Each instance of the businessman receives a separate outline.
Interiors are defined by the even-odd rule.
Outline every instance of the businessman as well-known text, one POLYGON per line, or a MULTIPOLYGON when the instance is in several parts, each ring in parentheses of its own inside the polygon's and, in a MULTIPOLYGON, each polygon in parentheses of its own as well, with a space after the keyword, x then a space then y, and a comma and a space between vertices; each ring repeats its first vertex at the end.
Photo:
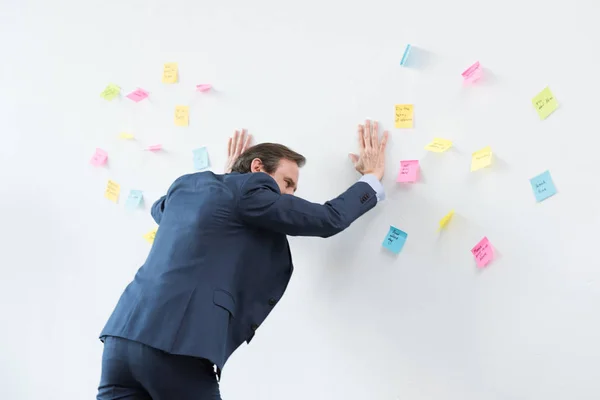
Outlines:
POLYGON ((363 176, 339 196, 323 204, 312 203, 294 196, 298 183, 299 168, 305 164, 305 157, 280 144, 264 143, 248 148, 244 130, 229 142, 229 166, 225 175, 203 172, 181 176, 152 207, 151 213, 159 227, 148 257, 122 295, 100 336, 104 344, 98 400, 191 400, 220 399, 218 379, 228 358, 245 341, 249 344, 256 331, 284 294, 293 271, 292 260, 286 235, 329 237, 340 232, 383 199, 384 193, 380 181, 384 173, 387 132, 379 139, 377 123, 366 122, 358 127, 359 155, 349 155, 355 167, 363 176))

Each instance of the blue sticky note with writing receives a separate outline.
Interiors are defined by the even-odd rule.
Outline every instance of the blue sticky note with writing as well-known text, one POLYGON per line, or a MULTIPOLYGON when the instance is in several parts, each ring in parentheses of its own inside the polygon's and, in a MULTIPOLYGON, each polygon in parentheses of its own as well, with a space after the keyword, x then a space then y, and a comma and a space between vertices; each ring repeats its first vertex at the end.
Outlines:
POLYGON ((208 153, 206 147, 202 147, 197 149, 193 150, 193 156, 194 168, 197 170, 201 170, 205 169, 209 167, 209 160, 208 153))
POLYGON ((404 232, 390 225, 390 229, 385 239, 382 244, 383 247, 387 249, 396 254, 398 254, 402 249, 406 241, 407 237, 407 233, 404 232))
POLYGON ((552 196, 557 193, 557 191, 552 179, 549 171, 546 171, 541 174, 535 177, 530 179, 530 183, 535 196, 537 202, 540 202, 552 196))
POLYGON ((131 210, 135 209, 139 207, 143 200, 143 195, 142 191, 138 190, 131 190, 126 201, 125 205, 126 209, 131 210))
POLYGON ((404 53, 400 62, 400 65, 403 66, 404 66, 406 62, 409 55, 411 49, 411 45, 409 44, 408 44, 405 49, 404 53))

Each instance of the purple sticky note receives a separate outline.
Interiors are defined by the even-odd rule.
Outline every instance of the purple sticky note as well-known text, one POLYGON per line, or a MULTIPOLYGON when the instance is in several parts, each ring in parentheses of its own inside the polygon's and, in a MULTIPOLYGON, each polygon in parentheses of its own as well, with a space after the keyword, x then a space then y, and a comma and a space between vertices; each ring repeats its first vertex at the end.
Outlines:
POLYGON ((480 62, 477 62, 471 66, 466 70, 462 73, 463 78, 466 83, 472 83, 478 80, 482 77, 483 71, 481 67, 480 62))
POLYGON ((107 161, 108 156, 107 152, 99 148, 97 148, 95 152, 90 161, 91 164, 95 166, 99 166, 104 165, 107 161))
POLYGON ((149 92, 146 91, 140 88, 139 88, 134 91, 128 94, 126 97, 133 101, 137 103, 145 99, 149 96, 149 92))
POLYGON ((198 84, 200 85, 196 85, 196 90, 200 92, 207 92, 211 90, 212 89, 212 85, 210 84, 198 84))
POLYGON ((401 161, 401 166, 397 178, 396 182, 407 183, 413 183, 418 180, 419 164, 419 160, 408 160, 404 161, 401 161))
POLYGON ((482 268, 486 266, 493 260, 494 256, 493 249, 487 237, 484 237, 471 251, 476 261, 477 267, 482 268))
POLYGON ((148 146, 146 150, 154 152, 159 151, 162 149, 162 145, 160 144, 154 144, 156 145, 152 145, 148 146))

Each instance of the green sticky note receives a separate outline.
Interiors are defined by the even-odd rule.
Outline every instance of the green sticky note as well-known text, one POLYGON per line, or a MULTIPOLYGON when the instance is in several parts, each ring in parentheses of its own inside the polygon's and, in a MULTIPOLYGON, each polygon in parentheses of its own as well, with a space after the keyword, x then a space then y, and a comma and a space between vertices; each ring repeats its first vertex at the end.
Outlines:
POLYGON ((545 119, 553 112, 558 108, 558 103, 556 99, 553 95, 549 87, 547 87, 532 99, 532 103, 538 113, 541 120, 545 119))
POLYGON ((101 93, 101 97, 109 101, 110 101, 116 98, 120 93, 120 87, 115 84, 111 83, 104 89, 105 90, 101 93))

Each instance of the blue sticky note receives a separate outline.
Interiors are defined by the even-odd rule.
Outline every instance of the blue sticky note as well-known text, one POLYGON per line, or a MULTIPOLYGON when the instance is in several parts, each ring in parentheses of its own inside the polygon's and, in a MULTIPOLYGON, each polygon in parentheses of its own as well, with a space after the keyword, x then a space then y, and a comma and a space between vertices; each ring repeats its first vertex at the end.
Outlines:
POLYGON ((404 66, 407 60, 409 53, 411 49, 411 46, 412 45, 408 44, 405 49, 404 53, 400 62, 400 65, 403 66, 404 66))
POLYGON ((209 167, 209 160, 208 153, 206 147, 204 147, 193 150, 193 156, 194 168, 197 170, 201 170, 205 169, 209 167))
POLYGON ((391 225, 389 231, 385 239, 382 244, 383 247, 387 249, 396 254, 398 254, 402 249, 406 241, 407 237, 407 233, 404 232, 392 226, 391 225))
POLYGON ((139 207, 142 202, 143 198, 143 192, 139 190, 131 190, 126 201, 125 207, 129 210, 132 210, 139 207))
POLYGON ((549 171, 546 171, 541 174, 535 177, 530 179, 530 183, 535 196, 537 202, 540 202, 552 196, 557 193, 556 187, 553 182, 549 171))

